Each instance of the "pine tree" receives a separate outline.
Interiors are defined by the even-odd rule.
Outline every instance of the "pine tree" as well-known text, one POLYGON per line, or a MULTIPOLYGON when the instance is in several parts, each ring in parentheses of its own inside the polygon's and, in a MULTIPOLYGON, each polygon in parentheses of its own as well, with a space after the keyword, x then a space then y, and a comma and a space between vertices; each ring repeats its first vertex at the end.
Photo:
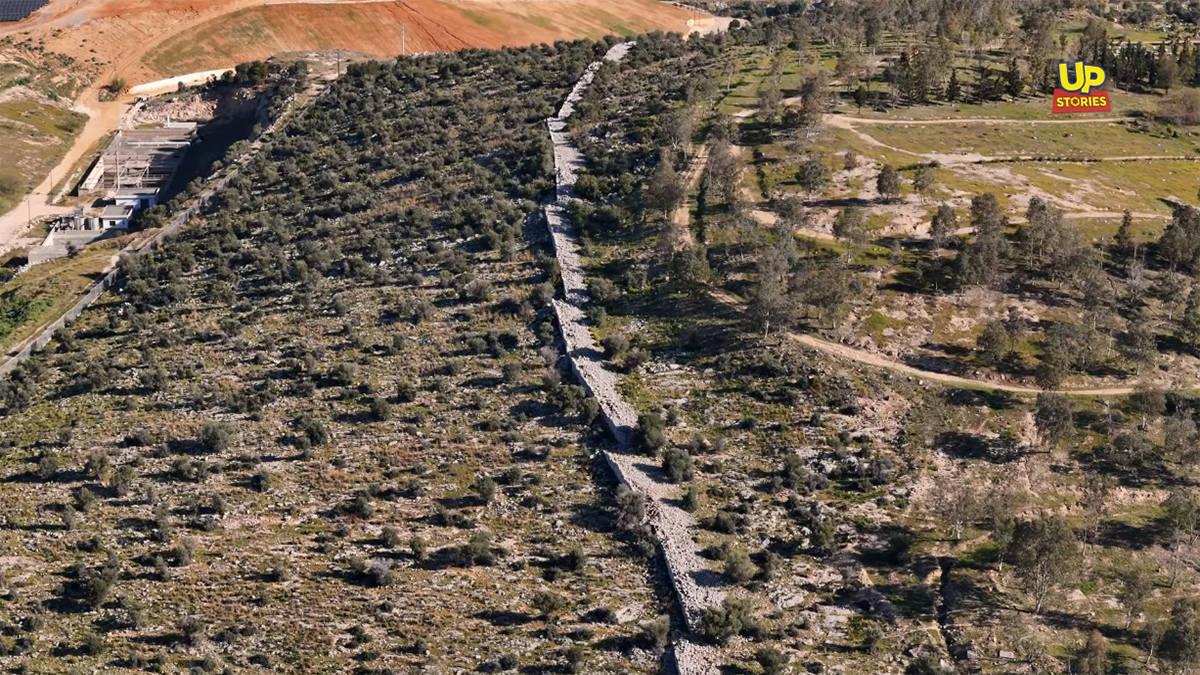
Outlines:
POLYGON ((889 164, 885 164, 877 178, 877 189, 880 194, 885 200, 890 201, 899 196, 901 192, 901 182, 899 174, 895 168, 889 164))
POLYGON ((1127 255, 1133 252, 1133 242, 1131 230, 1132 226, 1132 213, 1128 210, 1124 210, 1122 221, 1115 236, 1115 246, 1120 253, 1127 255))
POLYGON ((930 230, 930 234, 933 246, 936 250, 942 248, 947 238, 953 234, 957 224, 957 217, 954 210, 950 205, 942 202, 939 206, 932 220, 930 230))
POLYGON ((1188 43, 1184 42, 1176 59, 1178 71, 1178 81, 1183 84, 1190 84, 1195 76, 1195 62, 1188 43))
POLYGON ((1014 98, 1020 96, 1024 88, 1024 84, 1017 59, 1015 57, 1010 60, 1005 76, 1006 83, 1008 94, 1014 98))
POLYGON ((861 83, 852 94, 859 111, 861 111, 868 98, 868 93, 865 87, 861 83))
POLYGON ((957 75, 957 68, 953 68, 946 89, 945 98, 950 102, 954 102, 958 101, 962 94, 962 90, 960 82, 957 75))

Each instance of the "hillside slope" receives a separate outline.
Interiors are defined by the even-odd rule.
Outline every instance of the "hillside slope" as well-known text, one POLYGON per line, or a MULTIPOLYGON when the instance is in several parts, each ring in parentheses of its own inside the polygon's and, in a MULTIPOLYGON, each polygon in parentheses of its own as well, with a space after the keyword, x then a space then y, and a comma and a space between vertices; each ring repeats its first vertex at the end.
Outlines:
POLYGON ((530 216, 554 185, 542 119, 552 114, 585 67, 612 45, 579 41, 548 48, 451 54, 354 66, 221 190, 195 222, 161 247, 124 260, 128 282, 98 303, 48 352, 26 362, 0 389, 0 550, 0 671, 35 664, 39 672, 157 670, 254 673, 565 672, 655 674, 660 666, 650 650, 638 650, 640 627, 667 611, 647 579, 646 564, 615 530, 616 510, 592 480, 587 403, 555 368, 554 324, 536 310, 553 298, 552 265, 522 237, 530 216))
POLYGON ((444 2, 416 0, 407 2, 376 2, 352 4, 274 4, 250 8, 227 14, 167 40, 146 55, 143 64, 163 77, 225 66, 250 60, 263 59, 280 52, 343 49, 387 57, 401 52, 401 25, 405 26, 408 53, 447 51, 468 47, 500 47, 615 34, 627 35, 657 29, 686 31, 687 12, 674 6, 650 0, 555 0, 539 2, 444 2))
POLYGON ((516 46, 611 34, 627 35, 656 29, 688 32, 691 12, 658 0, 403 0, 217 0, 209 2, 186 0, 101 0, 97 2, 58 0, 24 23, 0 25, 0 35, 42 43, 47 49, 105 69, 100 78, 122 77, 131 85, 187 73, 225 67, 283 52, 341 49, 387 57, 401 53, 401 24, 406 26, 408 53, 454 50, 469 47, 516 46))

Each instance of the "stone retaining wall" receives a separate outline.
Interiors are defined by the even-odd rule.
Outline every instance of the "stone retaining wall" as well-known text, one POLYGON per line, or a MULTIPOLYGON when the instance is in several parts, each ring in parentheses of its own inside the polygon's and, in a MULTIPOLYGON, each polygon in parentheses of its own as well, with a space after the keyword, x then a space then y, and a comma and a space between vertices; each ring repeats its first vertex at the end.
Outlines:
MULTIPOLYGON (((695 519, 677 505, 681 488, 664 480, 656 461, 635 452, 631 446, 638 415, 618 391, 618 375, 611 370, 587 323, 584 307, 590 298, 578 252, 578 236, 564 208, 573 197, 577 173, 583 158, 570 141, 565 124, 603 62, 591 63, 555 117, 546 121, 553 142, 556 177, 556 200, 544 209, 563 283, 566 301, 553 301, 572 371, 588 392, 597 399, 604 420, 619 445, 619 450, 602 453, 618 480, 646 498, 648 523, 662 549, 669 576, 680 602, 688 629, 695 632, 705 609, 719 605, 724 598, 719 577, 707 567, 690 532, 695 519)), ((686 640, 678 640, 674 646, 673 658, 680 675, 697 675, 715 673, 719 664, 714 649, 686 640)), ((609 50, 604 60, 615 61, 624 57, 634 43, 622 43, 609 50)))

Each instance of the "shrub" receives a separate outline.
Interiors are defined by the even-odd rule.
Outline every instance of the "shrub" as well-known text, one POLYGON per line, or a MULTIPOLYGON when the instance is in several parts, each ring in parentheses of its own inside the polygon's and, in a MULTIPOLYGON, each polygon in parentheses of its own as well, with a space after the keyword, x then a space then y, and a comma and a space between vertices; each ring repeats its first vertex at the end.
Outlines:
POLYGON ((614 625, 619 622, 618 617, 615 611, 608 607, 603 606, 595 609, 588 613, 587 619, 593 623, 614 625))
POLYGON ((197 440, 202 450, 208 453, 220 453, 228 449, 234 435, 234 427, 230 423, 214 421, 207 421, 201 427, 197 440))
POLYGON ((557 564, 564 570, 576 572, 582 570, 586 565, 588 561, 588 555, 578 547, 574 547, 564 555, 560 557, 557 564))
POLYGON ((652 355, 648 351, 638 347, 634 347, 625 353, 622 363, 622 367, 628 372, 634 371, 644 364, 652 360, 652 355))
POLYGON ((370 399, 369 408, 369 414, 372 420, 379 422, 383 422, 389 420, 392 415, 391 405, 382 397, 374 397, 370 399))
POLYGON ((593 423, 600 414, 601 410, 599 402, 596 398, 589 396, 581 401, 578 406, 579 415, 585 424, 589 425, 593 423))
POLYGON ((412 403, 416 398, 417 390, 414 384, 407 380, 402 380, 397 383, 397 400, 402 403, 412 403))
POLYGON ((281 556, 277 556, 272 559, 267 575, 272 580, 278 582, 282 582, 290 580, 294 575, 293 568, 291 562, 287 557, 281 556))
POLYGON ((584 647, 579 644, 573 644, 566 648, 564 656, 567 664, 568 673, 579 673, 583 671, 586 653, 584 647))
POLYGON ((313 446, 322 446, 328 443, 330 439, 329 432, 322 422, 304 413, 297 421, 296 425, 298 433, 304 438, 313 446))
POLYGON ((47 452, 41 456, 39 460, 36 473, 39 478, 44 481, 51 479, 61 468, 62 464, 60 458, 54 453, 47 452))
POLYGON ((332 384, 336 386, 348 386, 352 384, 357 375, 357 369, 353 364, 345 363, 339 363, 327 373, 327 380, 332 384))
POLYGON ((505 383, 514 384, 520 381, 524 371, 523 364, 518 361, 508 361, 502 367, 502 376, 505 383))
POLYGON ((392 585, 395 579, 391 562, 387 560, 375 559, 370 562, 366 568, 366 577, 374 586, 381 587, 386 587, 392 585))
POLYGON ((785 671, 788 659, 785 654, 774 648, 768 647, 757 649, 754 659, 761 667, 764 675, 779 675, 785 671))
POLYGON ((108 452, 101 448, 93 448, 89 453, 85 461, 84 472, 89 479, 99 481, 107 480, 111 467, 111 462, 108 452))
POLYGON ((481 531, 473 534, 468 543, 460 547, 458 552, 460 563, 467 566, 474 565, 490 565, 494 562, 495 556, 492 550, 490 533, 481 531))
POLYGON ((643 495, 633 492, 626 484, 620 484, 616 492, 617 514, 617 524, 620 529, 626 530, 631 529, 639 525, 644 521, 646 512, 645 499, 643 495))
POLYGON ((741 549, 734 549, 727 553, 725 559, 725 575, 731 580, 736 583, 744 583, 754 578, 757 574, 758 570, 751 560, 747 552, 741 549))
POLYGON ((251 487, 256 491, 264 493, 268 492, 272 489, 273 477, 272 473, 264 467, 259 469, 251 479, 251 487))
POLYGON ((369 493, 360 490, 350 502, 345 505, 344 511, 348 514, 363 520, 369 520, 374 513, 375 507, 369 493))
POLYGON ((861 637, 863 650, 869 653, 874 654, 878 648, 879 644, 885 637, 884 631, 881 625, 875 621, 868 620, 861 626, 861 637))
POLYGON ((781 555, 770 551, 764 552, 763 564, 761 569, 763 577, 766 580, 777 578, 783 569, 783 559, 781 555))
POLYGON ((666 444, 665 428, 665 422, 657 412, 640 414, 635 432, 639 443, 648 454, 653 454, 666 444))
POLYGON ((690 481, 694 475, 692 458, 685 449, 677 448, 669 448, 663 453, 662 468, 670 481, 676 483, 690 481))
POLYGON ((550 305, 555 297, 556 293, 554 286, 548 283, 544 283, 535 288, 530 297, 530 301, 537 307, 544 307, 550 305))
POLYGON ((190 566, 194 562, 196 550, 198 545, 197 540, 191 537, 185 537, 172 551, 172 556, 177 566, 182 567, 190 566))
POLYGON ((683 508, 687 511, 693 513, 699 509, 700 505, 700 489, 695 483, 691 483, 686 488, 683 499, 683 508))
POLYGON ((732 638, 739 635, 751 636, 761 631, 751 614, 751 608, 747 600, 727 596, 721 607, 705 609, 701 619, 700 633, 709 640, 717 644, 725 644, 732 638))
POLYGON ((744 525, 744 520, 740 515, 727 510, 720 510, 714 515, 709 523, 709 527, 715 531, 727 534, 733 534, 742 530, 744 525))
POLYGON ((184 639, 191 645, 196 646, 203 642, 205 636, 204 634, 206 627, 204 623, 199 619, 195 617, 186 617, 177 622, 177 629, 184 639))
POLYGON ((620 295, 620 291, 612 281, 606 278, 600 277, 588 279, 589 290, 594 301, 601 304, 606 304, 617 299, 620 295))
POLYGON ((658 652, 664 650, 668 643, 670 632, 670 620, 668 616, 661 615, 655 619, 646 623, 641 625, 641 641, 645 646, 658 652))
POLYGON ((107 645, 103 639, 99 634, 93 632, 89 632, 84 639, 82 648, 83 652, 89 655, 96 656, 101 654, 107 649, 107 645))
POLYGON ((400 545, 400 532, 394 527, 389 525, 383 528, 380 539, 382 544, 387 548, 393 549, 400 545))
POLYGON ((549 619, 566 607, 566 600, 561 596, 549 591, 538 591, 534 596, 531 602, 532 607, 541 613, 544 618, 549 619))
POLYGON ((496 494, 497 486, 496 481, 489 476, 480 476, 471 487, 476 493, 480 500, 485 505, 490 504, 493 500, 496 494))
POLYGON ((409 542, 409 547, 414 558, 418 561, 425 561, 428 557, 428 545, 426 541, 419 536, 414 535, 409 542))
POLYGON ((460 297, 465 300, 467 299, 475 301, 490 301, 493 295, 493 287, 490 281, 479 279, 475 279, 465 285, 460 293, 460 297))
POLYGON ((630 340, 624 334, 618 333, 613 333, 604 337, 601 341, 601 345, 605 349, 605 353, 608 358, 613 359, 622 355, 627 352, 630 346, 630 340))

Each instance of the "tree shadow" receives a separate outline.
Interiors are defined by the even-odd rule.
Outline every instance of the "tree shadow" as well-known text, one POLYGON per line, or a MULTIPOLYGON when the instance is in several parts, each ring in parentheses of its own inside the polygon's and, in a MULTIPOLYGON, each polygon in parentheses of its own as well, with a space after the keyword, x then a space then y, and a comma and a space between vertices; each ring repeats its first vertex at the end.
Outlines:
POLYGON ((992 410, 1000 411, 1013 409, 1020 404, 1015 395, 1010 392, 992 389, 982 389, 949 387, 943 392, 943 397, 946 403, 957 406, 970 407, 986 407, 992 410))
POLYGON ((536 617, 528 613, 505 610, 485 610, 475 614, 474 618, 488 622, 490 625, 498 627, 509 627, 526 625, 535 621, 536 617))
POLYGON ((977 434, 955 431, 948 431, 940 434, 935 440, 935 448, 950 456, 962 459, 973 459, 982 460, 997 464, 1009 463, 1016 460, 1023 454, 1019 448, 1010 448, 1004 444, 977 434))

